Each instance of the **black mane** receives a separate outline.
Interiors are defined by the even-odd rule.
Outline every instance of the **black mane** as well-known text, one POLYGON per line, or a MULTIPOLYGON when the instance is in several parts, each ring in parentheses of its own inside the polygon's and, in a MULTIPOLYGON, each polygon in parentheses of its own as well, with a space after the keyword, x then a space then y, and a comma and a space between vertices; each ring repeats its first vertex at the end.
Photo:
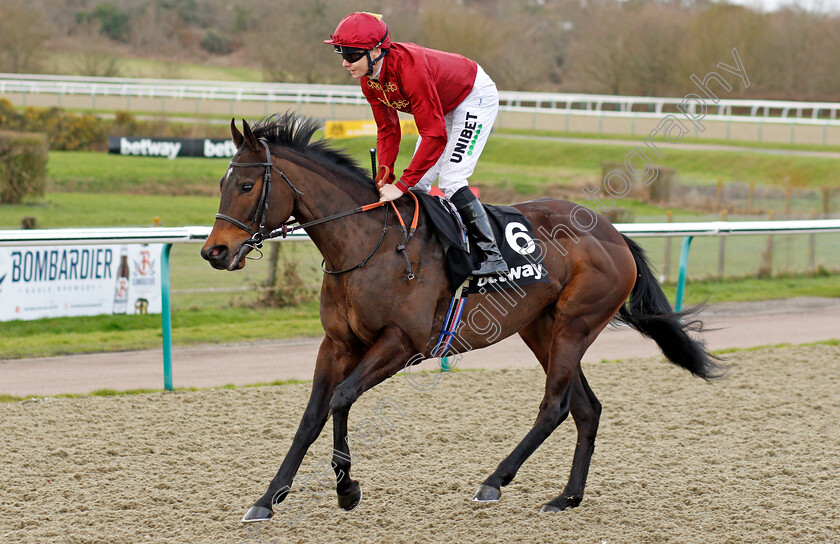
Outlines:
POLYGON ((352 179, 373 186, 371 178, 346 151, 336 149, 331 147, 327 139, 322 139, 312 142, 311 137, 320 127, 313 119, 290 112, 283 114, 275 114, 258 121, 251 126, 254 136, 265 141, 269 144, 288 148, 305 156, 320 165, 331 170, 338 169, 352 179))

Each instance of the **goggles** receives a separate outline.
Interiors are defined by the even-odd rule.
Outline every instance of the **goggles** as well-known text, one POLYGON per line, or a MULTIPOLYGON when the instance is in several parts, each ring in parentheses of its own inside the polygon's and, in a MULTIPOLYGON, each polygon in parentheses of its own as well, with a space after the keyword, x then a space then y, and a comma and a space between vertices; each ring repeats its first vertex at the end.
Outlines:
POLYGON ((335 53, 340 54, 342 58, 350 63, 354 63, 358 61, 366 55, 367 51, 366 49, 351 47, 346 46, 334 45, 334 49, 335 53))

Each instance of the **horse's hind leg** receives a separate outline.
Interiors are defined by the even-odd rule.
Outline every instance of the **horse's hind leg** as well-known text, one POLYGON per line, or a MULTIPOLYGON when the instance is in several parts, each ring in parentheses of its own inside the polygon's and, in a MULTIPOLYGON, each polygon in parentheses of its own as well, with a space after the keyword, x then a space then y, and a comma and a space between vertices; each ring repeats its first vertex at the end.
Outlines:
MULTIPOLYGON (((542 511, 556 511, 577 506, 582 500, 600 418, 601 405, 589 385, 579 365, 571 385, 570 411, 576 425, 577 439, 570 478, 562 494, 543 507, 542 511)), ((550 337, 554 321, 553 314, 549 311, 520 332, 523 339, 539 360, 544 369, 548 369, 550 337)))
MULTIPOLYGON (((509 456, 500 463, 494 473, 481 484, 473 499, 477 501, 497 501, 501 495, 501 487, 510 483, 518 470, 525 461, 569 414, 571 397, 573 389, 570 387, 581 358, 586 349, 588 332, 587 327, 581 322, 573 318, 563 321, 563 327, 559 320, 552 324, 551 344, 545 356, 541 358, 540 349, 534 350, 547 372, 545 393, 535 422, 532 428, 509 456)), ((549 319, 543 315, 531 328, 544 342, 548 343, 546 335, 537 333, 541 328, 544 332, 549 319)), ((543 342, 534 342, 537 338, 529 337, 527 332, 523 330, 523 337, 532 349, 543 342)))
POLYGON ((548 512, 555 512, 578 506, 583 498, 585 486, 598 428, 601 410, 601 405, 589 386, 579 367, 572 382, 571 401, 571 413, 575 422, 577 431, 577 440, 569 480, 562 494, 543 506, 541 511, 548 512))

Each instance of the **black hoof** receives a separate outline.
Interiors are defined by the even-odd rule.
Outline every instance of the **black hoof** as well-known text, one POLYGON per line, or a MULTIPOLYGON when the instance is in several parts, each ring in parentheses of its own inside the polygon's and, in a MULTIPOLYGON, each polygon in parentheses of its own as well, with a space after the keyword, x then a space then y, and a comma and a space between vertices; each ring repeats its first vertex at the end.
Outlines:
POLYGON ((472 500, 475 502, 498 502, 502 492, 498 489, 481 483, 472 500))
POLYGON ((267 521, 271 518, 273 514, 272 510, 258 505, 253 505, 248 511, 245 515, 242 520, 243 523, 267 521))
POLYGON ((341 508, 346 511, 351 511, 359 505, 362 499, 362 493, 360 485, 357 481, 352 481, 351 484, 350 491, 346 494, 338 494, 338 503, 341 508))
POLYGON ((582 497, 563 497, 561 496, 544 505, 539 512, 560 512, 568 509, 577 507, 582 502, 582 497))

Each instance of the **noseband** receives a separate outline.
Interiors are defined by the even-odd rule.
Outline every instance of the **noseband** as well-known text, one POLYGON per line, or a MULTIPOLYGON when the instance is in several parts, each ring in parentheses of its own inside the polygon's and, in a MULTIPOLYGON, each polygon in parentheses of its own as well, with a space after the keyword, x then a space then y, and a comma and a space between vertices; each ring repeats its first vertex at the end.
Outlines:
POLYGON ((237 219, 222 213, 217 213, 215 218, 227 221, 249 233, 251 237, 242 244, 243 247, 250 247, 257 250, 262 247, 262 242, 268 237, 264 231, 269 205, 268 196, 270 192, 272 178, 271 171, 277 172, 293 191, 295 202, 293 209, 297 208, 299 196, 304 194, 296 188, 283 172, 277 169, 273 164, 269 147, 265 141, 260 140, 265 149, 266 161, 257 163, 244 163, 231 160, 229 166, 244 167, 264 167, 265 171, 260 199, 258 203, 252 220, 248 225, 237 219), (255 232, 253 228, 256 223, 259 227, 255 232))

